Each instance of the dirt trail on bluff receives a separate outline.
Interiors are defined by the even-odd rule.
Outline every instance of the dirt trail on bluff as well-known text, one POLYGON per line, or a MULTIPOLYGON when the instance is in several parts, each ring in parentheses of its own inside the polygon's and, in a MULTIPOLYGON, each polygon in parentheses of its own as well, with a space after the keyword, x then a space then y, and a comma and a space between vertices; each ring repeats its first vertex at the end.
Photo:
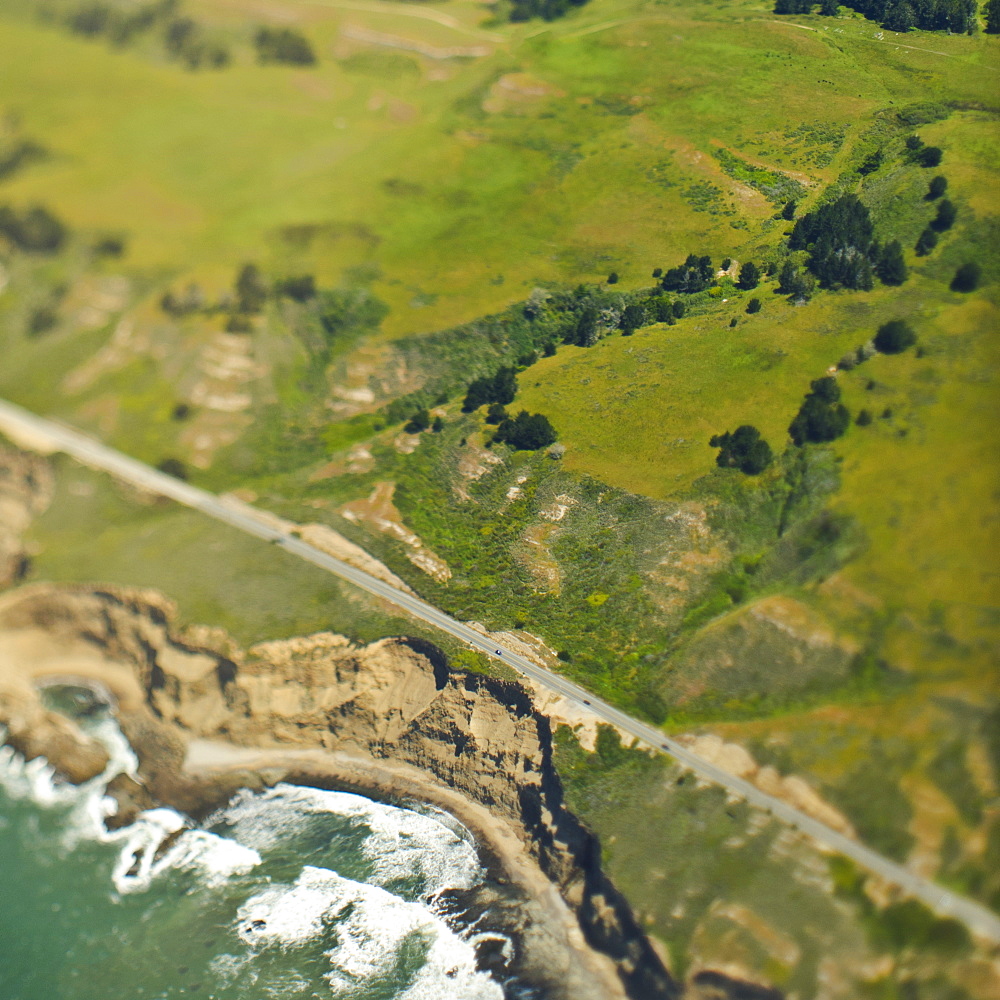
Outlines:
POLYGON ((196 817, 226 801, 236 789, 289 780, 341 787, 389 799, 419 798, 452 812, 477 837, 489 865, 519 894, 524 972, 552 998, 673 998, 682 995, 620 895, 601 870, 599 841, 563 805, 562 788, 552 762, 552 727, 520 684, 453 670, 430 642, 394 637, 360 648, 341 636, 325 633, 241 649, 221 630, 204 627, 177 629, 172 605, 159 594, 111 588, 38 585, 19 588, 0 597, 0 721, 35 735, 17 746, 30 756, 43 755, 76 781, 102 766, 78 729, 60 722, 39 727, 36 684, 45 677, 69 674, 99 681, 117 698, 120 724, 140 758, 143 786, 122 778, 112 790, 120 802, 119 823, 155 802, 169 803, 196 817), (91 754, 89 768, 69 765, 91 754))

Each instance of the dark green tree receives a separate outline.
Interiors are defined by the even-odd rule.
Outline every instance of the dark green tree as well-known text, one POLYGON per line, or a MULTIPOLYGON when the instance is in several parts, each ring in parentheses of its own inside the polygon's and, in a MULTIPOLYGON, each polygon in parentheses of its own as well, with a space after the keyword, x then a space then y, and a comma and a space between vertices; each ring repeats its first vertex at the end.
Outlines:
POLYGON ((431 420, 428 409, 421 409, 412 414, 404 429, 407 433, 414 434, 420 433, 430 428, 431 420))
POLYGON ((957 210, 953 203, 948 199, 944 199, 938 203, 937 214, 930 224, 931 228, 940 233, 946 231, 952 227, 957 216, 957 210))
POLYGON ((981 278, 981 266, 975 262, 969 262, 958 267, 950 285, 951 291, 966 293, 974 291, 979 285, 981 278))
POLYGON ((494 425, 498 425, 508 418, 508 414, 506 408, 503 404, 494 402, 490 404, 487 410, 486 418, 486 423, 494 425))
POLYGON ((157 469, 162 472, 175 478, 186 481, 188 477, 187 469, 182 461, 173 457, 168 457, 163 460, 157 465, 157 469))
POLYGON ((796 200, 791 200, 786 202, 781 212, 781 216, 784 220, 789 221, 794 220, 797 206, 796 200))
POLYGON ((557 435, 548 418, 541 414, 531 414, 523 410, 514 418, 508 418, 500 424, 495 436, 495 440, 505 443, 518 450, 537 450, 555 442, 557 435))
POLYGON ((757 475, 764 471, 773 461, 773 453, 767 442, 762 438, 758 429, 750 425, 741 425, 734 432, 713 436, 710 441, 710 447, 721 449, 716 459, 718 466, 724 468, 736 468, 748 475, 757 475))
POLYGON ((275 283, 275 293, 280 296, 290 298, 299 302, 304 302, 316 297, 316 291, 315 280, 312 274, 307 274, 298 276, 281 279, 275 283))
POLYGON ((943 152, 939 147, 931 146, 926 146, 918 152, 917 161, 922 168, 931 168, 939 166, 943 157, 943 152))
POLYGON ((439 433, 443 431, 445 425, 443 420, 441 416, 435 417, 431 428, 433 433, 439 433))
POLYGON ((926 200, 931 201, 935 200, 943 195, 947 188, 947 179, 942 175, 937 175, 930 181, 927 195, 925 196, 926 200))
POLYGON ((646 322, 646 316, 644 307, 637 303, 631 303, 624 308, 619 325, 625 335, 630 335, 636 330, 644 326, 646 322))
POLYGON ((881 250, 876 267, 876 272, 880 280, 887 285, 897 286, 902 284, 907 278, 908 273, 903 254, 901 243, 897 240, 888 244, 881 250))
POLYGON ((607 280, 607 284, 614 284, 618 283, 619 279, 618 273, 613 271, 608 275, 607 280))
POLYGON ((49 254, 57 252, 65 242, 67 235, 66 227, 50 212, 42 206, 34 206, 21 213, 3 204, 0 208, 0 236, 4 237, 17 248, 24 251, 49 254))
POLYGON ((749 300, 746 307, 746 312, 749 314, 755 314, 761 310, 761 299, 754 297, 749 300))
POLYGON ((686 309, 684 302, 680 300, 674 300, 672 309, 675 319, 679 319, 684 316, 686 309))
POLYGON ((748 261, 741 266, 737 283, 737 287, 747 291, 755 289, 760 284, 761 274, 759 268, 752 262, 748 261))
POLYGON ((248 263, 240 270, 235 283, 235 288, 239 310, 244 313, 258 313, 262 308, 267 297, 267 288, 264 282, 259 269, 255 264, 248 263))
POLYGON ((254 39, 259 62, 263 64, 270 63, 281 63, 295 65, 313 65, 316 61, 315 54, 307 39, 300 33, 288 28, 277 28, 261 27, 256 34, 254 39))
POLYGON ((985 17, 985 33, 1000 34, 1000 0, 988 0, 984 7, 985 17))
POLYGON ((938 236, 932 229, 926 228, 920 235, 915 246, 915 251, 918 256, 928 256, 936 246, 938 241, 938 236))
POLYGON ((859 411, 855 421, 856 425, 861 426, 867 426, 871 424, 873 420, 871 412, 867 409, 864 408, 859 411))
POLYGON ((858 173, 864 176, 876 172, 883 164, 885 157, 883 149, 877 149, 866 157, 866 159, 858 166, 858 173))
POLYGON ((874 338, 874 344, 877 350, 884 354, 897 354, 904 351, 916 342, 916 335, 910 326, 903 320, 892 320, 880 326, 874 338))
POLYGON ((581 312, 571 341, 579 346, 586 347, 592 346, 597 341, 599 332, 598 323, 599 315, 596 308, 592 306, 587 306, 581 312))

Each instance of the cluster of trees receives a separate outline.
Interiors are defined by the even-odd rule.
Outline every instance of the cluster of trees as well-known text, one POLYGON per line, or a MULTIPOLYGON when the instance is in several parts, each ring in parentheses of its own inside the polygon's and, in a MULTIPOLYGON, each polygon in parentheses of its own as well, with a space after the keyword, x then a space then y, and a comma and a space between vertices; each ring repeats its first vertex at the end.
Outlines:
POLYGON ((279 28, 261 27, 257 32, 254 39, 258 60, 261 64, 272 63, 280 63, 294 65, 313 65, 316 61, 316 56, 308 40, 300 33, 288 28, 279 28))
POLYGON ((748 475, 757 475, 764 471, 773 461, 773 452, 769 445, 761 436, 759 430, 751 425, 742 425, 733 432, 714 436, 710 439, 710 447, 721 449, 715 461, 720 468, 736 468, 748 475))
POLYGON ((517 391, 516 369, 512 366, 499 368, 493 377, 486 376, 478 378, 469 384, 462 408, 464 412, 471 412, 483 405, 492 404, 505 405, 512 402, 517 391))
POLYGON ((509 16, 511 22, 522 22, 537 18, 549 21, 559 19, 573 9, 585 5, 589 0, 512 0, 509 16))
POLYGON ((495 441, 505 443, 518 450, 537 450, 553 444, 557 438, 557 434, 547 417, 542 414, 530 414, 523 409, 513 418, 508 416, 501 421, 494 436, 495 441))
POLYGON ((206 38, 200 25, 188 16, 173 19, 167 23, 164 33, 164 44, 169 55, 181 61, 190 69, 205 67, 220 69, 228 65, 230 58, 228 49, 214 41, 206 38))
POLYGON ((44 253, 55 253, 61 248, 67 238, 67 230, 63 223, 44 207, 35 205, 21 212, 9 205, 0 205, 0 235, 21 251, 44 253))
MULTIPOLYGON (((900 241, 891 241, 884 246, 874 239, 874 231, 869 211, 856 195, 844 195, 803 216, 796 222, 789 239, 789 249, 809 251, 808 269, 818 280, 821 287, 871 290, 876 276, 887 285, 900 285, 907 279, 907 271, 900 241)), ((808 297, 808 291, 793 264, 786 262, 779 278, 779 292, 808 297)))
POLYGON ((127 6, 98 2, 85 4, 71 11, 65 22, 72 32, 88 38, 105 37, 114 45, 127 45, 140 35, 157 28, 162 29, 163 43, 169 55, 184 62, 191 69, 203 67, 222 68, 230 62, 229 50, 217 42, 207 38, 199 24, 190 18, 178 16, 179 0, 152 0, 150 2, 127 6))
POLYGON ((850 422, 849 412, 840 401, 841 390, 835 378, 830 376, 811 381, 811 390, 806 396, 796 416, 789 427, 789 433, 794 443, 800 446, 808 442, 820 443, 835 440, 845 432, 850 422))
POLYGON ((669 269, 662 275, 661 284, 662 290, 686 294, 691 294, 706 290, 715 283, 715 271, 710 257, 690 254, 682 265, 669 269))
MULTIPOLYGON (((837 16, 840 4, 855 11, 893 31, 904 32, 914 28, 973 34, 977 26, 977 0, 824 0, 818 3, 814 0, 776 0, 774 10, 775 14, 808 14, 818 7, 818 13, 827 16, 837 16)), ((993 4, 1000 6, 999 0, 989 0, 993 4)))

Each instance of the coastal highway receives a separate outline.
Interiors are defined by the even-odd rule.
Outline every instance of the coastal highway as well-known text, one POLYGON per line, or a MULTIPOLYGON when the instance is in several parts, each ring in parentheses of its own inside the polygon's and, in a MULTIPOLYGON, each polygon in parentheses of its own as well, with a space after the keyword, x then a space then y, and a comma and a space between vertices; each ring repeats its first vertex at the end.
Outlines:
POLYGON ((916 897, 941 914, 956 918, 979 936, 1000 944, 1000 918, 983 906, 922 877, 703 758, 654 727, 632 717, 600 699, 568 679, 513 652, 424 601, 314 547, 271 523, 264 513, 230 497, 220 497, 172 477, 112 449, 74 429, 0 400, 0 430, 20 446, 45 453, 62 451, 86 465, 111 474, 132 485, 172 499, 242 531, 272 543, 370 593, 394 603, 411 614, 508 665, 534 681, 668 756, 704 779, 721 786, 734 795, 767 812, 814 839, 820 845, 849 857, 857 864, 916 897))

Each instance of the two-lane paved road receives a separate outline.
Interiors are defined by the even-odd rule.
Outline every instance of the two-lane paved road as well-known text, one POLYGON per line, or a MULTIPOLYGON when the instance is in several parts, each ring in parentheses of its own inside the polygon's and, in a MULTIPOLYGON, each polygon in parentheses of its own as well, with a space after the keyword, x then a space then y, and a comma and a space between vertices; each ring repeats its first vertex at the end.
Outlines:
POLYGON ((368 591, 389 601, 490 656, 500 659, 526 676, 678 761, 701 777, 719 785, 806 834, 825 847, 849 857, 859 865, 906 890, 940 913, 952 915, 975 933, 1000 944, 1000 918, 980 904, 927 880, 701 757, 653 727, 630 716, 593 695, 566 678, 516 654, 422 600, 312 546, 293 535, 279 529, 248 505, 215 495, 174 478, 110 448, 76 430, 38 416, 8 402, 0 401, 0 430, 17 443, 32 449, 63 451, 86 465, 111 473, 126 482, 170 498, 257 537, 278 544, 287 551, 368 591))

